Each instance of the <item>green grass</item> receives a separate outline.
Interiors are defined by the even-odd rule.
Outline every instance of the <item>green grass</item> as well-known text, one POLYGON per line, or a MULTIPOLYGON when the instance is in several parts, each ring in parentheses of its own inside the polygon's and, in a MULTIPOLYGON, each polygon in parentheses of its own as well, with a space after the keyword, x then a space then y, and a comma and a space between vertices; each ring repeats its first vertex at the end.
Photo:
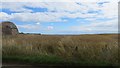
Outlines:
POLYGON ((65 62, 64 61, 62 58, 54 56, 40 55, 42 56, 3 56, 3 60, 5 60, 2 62, 10 62, 8 61, 13 62, 27 63, 34 64, 34 63, 37 64, 35 63, 40 64, 57 64, 65 62))
POLYGON ((51 65, 49 64, 54 65, 70 65, 85 66, 89 66, 93 65, 98 66, 111 66, 111 64, 103 61, 98 61, 92 60, 94 61, 90 60, 89 61, 87 60, 82 61, 78 59, 76 60, 71 59, 67 59, 56 56, 54 56, 50 55, 52 56, 42 55, 40 56, 3 56, 2 58, 4 61, 3 62, 20 63, 22 63, 23 65, 23 63, 27 64, 38 65, 46 64, 51 65))

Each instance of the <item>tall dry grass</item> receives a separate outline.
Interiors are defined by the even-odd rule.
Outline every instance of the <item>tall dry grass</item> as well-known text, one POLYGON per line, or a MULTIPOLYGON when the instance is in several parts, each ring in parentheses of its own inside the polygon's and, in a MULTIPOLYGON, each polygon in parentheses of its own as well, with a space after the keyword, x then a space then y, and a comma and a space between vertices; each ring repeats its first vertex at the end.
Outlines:
POLYGON ((55 55, 64 58, 68 60, 72 59, 72 60, 84 62, 84 61, 92 63, 95 62, 103 62, 108 63, 112 65, 118 65, 118 40, 117 35, 87 35, 69 36, 61 36, 53 35, 55 36, 43 35, 19 35, 15 36, 3 36, 2 41, 3 41, 2 48, 3 56, 7 56, 14 55, 12 56, 19 55, 23 55, 28 56, 33 55, 31 56, 48 55, 55 55))

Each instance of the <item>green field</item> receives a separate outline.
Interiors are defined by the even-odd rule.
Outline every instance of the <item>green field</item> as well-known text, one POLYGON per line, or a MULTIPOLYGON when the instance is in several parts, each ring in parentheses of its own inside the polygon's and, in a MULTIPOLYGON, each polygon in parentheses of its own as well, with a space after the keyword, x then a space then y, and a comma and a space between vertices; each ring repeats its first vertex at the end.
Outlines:
POLYGON ((3 63, 10 62, 23 63, 30 64, 34 64, 38 65, 43 64, 60 64, 69 65, 92 66, 90 65, 99 66, 117 66, 118 64, 118 58, 119 60, 118 53, 118 35, 116 34, 107 34, 89 35, 41 35, 19 34, 21 35, 13 36, 3 36, 2 39, 2 57, 3 63))

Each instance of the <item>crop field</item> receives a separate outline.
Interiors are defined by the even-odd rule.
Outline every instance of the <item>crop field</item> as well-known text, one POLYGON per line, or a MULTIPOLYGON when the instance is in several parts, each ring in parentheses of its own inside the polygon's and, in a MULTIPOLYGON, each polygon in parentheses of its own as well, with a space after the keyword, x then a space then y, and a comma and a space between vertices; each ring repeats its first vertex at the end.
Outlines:
POLYGON ((118 58, 119 60, 118 53, 118 35, 116 34, 102 34, 84 35, 36 35, 24 34, 20 34, 16 36, 3 36, 2 39, 2 54, 3 63, 10 62, 23 63, 40 65, 41 64, 60 64, 73 65, 92 66, 90 65, 99 66, 106 66, 110 65, 114 66, 118 65, 118 58))

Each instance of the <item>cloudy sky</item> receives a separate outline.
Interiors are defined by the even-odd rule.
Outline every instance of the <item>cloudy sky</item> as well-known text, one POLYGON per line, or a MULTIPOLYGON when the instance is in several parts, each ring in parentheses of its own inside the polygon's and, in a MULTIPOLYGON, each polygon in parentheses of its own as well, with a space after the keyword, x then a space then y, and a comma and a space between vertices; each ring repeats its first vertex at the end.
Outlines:
POLYGON ((66 0, 62 2, 24 2, 1 2, 0 5, 1 3, 0 9, 2 10, 0 13, 0 21, 9 21, 14 22, 17 26, 20 32, 29 33, 34 33, 51 34, 89 34, 106 33, 117 33, 118 31, 118 1, 116 0, 112 1, 114 0, 98 0, 90 2, 79 1, 67 2, 67 0, 66 0))

